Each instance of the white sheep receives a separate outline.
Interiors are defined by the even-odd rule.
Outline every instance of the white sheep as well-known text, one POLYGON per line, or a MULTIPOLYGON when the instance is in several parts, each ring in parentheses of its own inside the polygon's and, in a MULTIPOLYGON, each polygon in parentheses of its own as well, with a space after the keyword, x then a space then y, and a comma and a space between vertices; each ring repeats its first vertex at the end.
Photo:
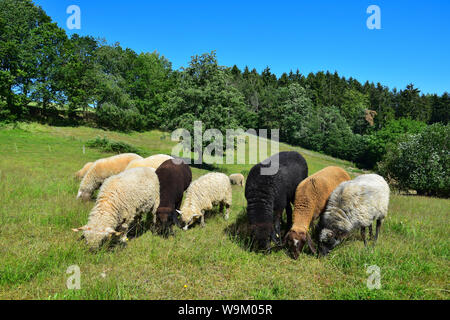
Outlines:
POLYGON ((226 207, 225 219, 229 219, 229 210, 232 203, 232 190, 230 181, 228 176, 222 173, 209 173, 192 182, 186 192, 186 196, 181 209, 176 211, 181 215, 181 219, 185 225, 183 229, 187 230, 190 225, 201 216, 201 225, 205 226, 204 217, 205 211, 209 211, 213 209, 213 206, 220 204, 220 211, 223 211, 223 207, 226 207))
POLYGON ((243 175, 239 173, 237 174, 231 174, 229 177, 231 184, 242 186, 244 186, 244 183, 245 179, 243 175))
POLYGON ((157 154, 144 159, 138 159, 130 162, 127 167, 127 170, 132 168, 141 167, 147 167, 154 168, 156 171, 161 164, 167 160, 171 159, 175 159, 173 157, 168 155, 162 154, 157 154))
POLYGON ((328 201, 327 207, 319 222, 319 244, 322 254, 325 255, 338 244, 340 243, 343 238, 353 230, 360 228, 365 245, 367 245, 365 235, 366 227, 369 227, 370 237, 372 237, 372 222, 376 220, 376 230, 375 241, 377 240, 379 232, 383 219, 387 216, 390 192, 389 187, 385 180, 380 176, 376 174, 367 174, 359 176, 353 180, 347 181, 340 184, 332 193, 328 201))
POLYGON ((96 203, 89 216, 88 223, 84 226, 72 231, 83 231, 83 236, 87 243, 91 249, 98 249, 106 240, 115 240, 119 237, 121 242, 125 242, 128 231, 139 223, 145 213, 150 213, 155 214, 160 202, 160 198, 159 181, 156 174, 152 169, 142 167, 128 170, 107 179, 103 184, 100 190, 96 203))
POLYGON ((84 176, 82 180, 78 191, 77 198, 81 198, 84 200, 89 200, 95 190, 97 190, 104 181, 104 180, 125 170, 125 169, 131 161, 138 159, 142 159, 142 157, 136 154, 132 153, 127 153, 114 156, 108 158, 100 159, 96 161, 92 164, 87 172, 84 176))

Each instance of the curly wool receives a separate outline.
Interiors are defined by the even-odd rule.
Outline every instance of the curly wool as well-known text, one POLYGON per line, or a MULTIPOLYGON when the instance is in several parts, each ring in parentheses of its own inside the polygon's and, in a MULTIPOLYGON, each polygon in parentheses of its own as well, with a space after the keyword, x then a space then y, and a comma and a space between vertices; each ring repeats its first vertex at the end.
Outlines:
POLYGON ((180 211, 182 221, 188 226, 194 222, 194 215, 199 215, 195 218, 203 217, 204 211, 212 210, 213 206, 219 204, 224 204, 228 209, 232 204, 232 190, 230 181, 228 176, 222 173, 209 173, 192 182, 186 192, 186 196, 180 211))
POLYGON ((95 162, 89 162, 85 164, 82 169, 75 173, 75 177, 80 180, 83 179, 83 178, 87 172, 94 163, 95 162))
POLYGON ((151 212, 155 214, 160 202, 159 185, 159 181, 155 172, 149 168, 134 168, 123 172, 107 179, 101 187, 95 206, 90 213, 87 225, 82 228, 84 237, 91 248, 96 249, 106 240, 119 233, 124 237, 133 223, 137 223, 142 217, 144 213, 151 212))
POLYGON ((167 160, 171 159, 175 159, 174 158, 168 155, 162 154, 157 154, 144 159, 138 159, 130 162, 126 168, 126 170, 133 168, 140 167, 147 167, 154 168, 156 171, 161 164, 167 160))
POLYGON ((389 187, 385 180, 380 176, 376 174, 366 174, 357 177, 353 180, 341 183, 332 193, 329 199, 327 207, 324 213, 322 214, 320 223, 322 228, 330 229, 342 235, 347 234, 353 230, 358 228, 370 226, 374 220, 382 220, 387 216, 390 192, 389 187))
POLYGON ((294 205, 292 230, 298 233, 307 233, 309 229, 311 222, 315 219, 325 210, 328 199, 335 188, 343 182, 351 179, 347 172, 340 167, 330 166, 319 171, 302 181, 297 187, 294 205))
POLYGON ((231 184, 242 186, 244 186, 244 183, 245 179, 243 175, 239 173, 240 174, 231 174, 229 177, 231 184))
POLYGON ((95 190, 99 188, 102 183, 108 178, 121 172, 124 171, 128 164, 132 161, 138 159, 142 159, 142 157, 136 154, 130 153, 126 153, 102 159, 95 161, 93 165, 89 169, 83 178, 80 185, 78 193, 77 198, 81 197, 86 200, 90 198, 95 190))

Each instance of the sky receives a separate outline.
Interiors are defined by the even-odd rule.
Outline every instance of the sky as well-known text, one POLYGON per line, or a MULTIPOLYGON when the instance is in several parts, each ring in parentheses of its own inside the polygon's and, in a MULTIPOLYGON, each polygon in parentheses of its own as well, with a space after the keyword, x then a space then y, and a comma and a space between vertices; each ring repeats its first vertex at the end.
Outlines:
POLYGON ((173 1, 133 0, 124 1, 114 0, 35 0, 60 27, 66 30, 69 35, 74 33, 104 38, 110 43, 117 42, 140 53, 157 51, 171 61, 174 69, 187 66, 192 56, 215 50, 220 65, 255 68, 260 72, 268 66, 278 77, 284 72, 299 70, 303 74, 320 71, 336 71, 347 78, 352 77, 362 82, 379 82, 392 88, 403 89, 411 82, 424 93, 437 93, 450 92, 450 0, 415 1, 411 0, 379 1, 354 0, 338 1, 326 0, 304 1, 228 0, 224 1, 210 0, 173 1), (78 5, 81 11, 81 30, 69 30, 66 23, 70 15, 66 11, 69 5, 78 5), (366 13, 369 5, 377 5, 380 10, 381 29, 369 29, 366 22, 373 13, 366 13))

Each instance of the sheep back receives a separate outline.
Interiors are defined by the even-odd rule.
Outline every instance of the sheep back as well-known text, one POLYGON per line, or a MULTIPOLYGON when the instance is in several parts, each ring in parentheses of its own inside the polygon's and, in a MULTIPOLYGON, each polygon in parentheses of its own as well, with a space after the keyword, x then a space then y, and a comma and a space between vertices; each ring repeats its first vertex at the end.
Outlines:
POLYGON ((228 176, 222 173, 213 172, 202 176, 191 183, 186 192, 186 196, 180 211, 182 220, 186 225, 186 226, 194 222, 193 216, 196 215, 203 216, 203 211, 208 211, 212 209, 214 205, 222 203, 229 207, 232 205, 232 187, 228 176))
POLYGON ((245 179, 243 175, 239 173, 240 174, 232 174, 229 176, 231 184, 235 185, 244 186, 244 183, 245 179))
POLYGON ((100 187, 101 184, 108 178, 121 172, 125 170, 128 164, 132 161, 138 159, 142 159, 142 157, 136 154, 132 153, 126 153, 102 159, 95 161, 93 165, 89 169, 84 177, 81 182, 77 198, 82 198, 87 201, 92 195, 93 192, 100 187))
POLYGON ((147 167, 154 168, 156 171, 161 164, 167 160, 171 159, 175 159, 174 158, 168 155, 162 154, 157 154, 144 159, 138 159, 133 161, 129 163, 126 169, 129 169, 139 167, 147 167))
POLYGON ((359 176, 353 180, 341 183, 331 194, 327 207, 321 218, 321 227, 334 230, 341 234, 346 234, 357 228, 370 226, 374 220, 381 220, 386 217, 388 210, 390 192, 389 187, 384 178, 376 174, 365 174, 359 176))
POLYGON ((107 179, 100 189, 96 203, 89 216, 88 222, 84 229, 83 235, 90 247, 95 249, 99 247, 103 241, 114 236, 118 231, 125 235, 132 224, 138 222, 144 213, 151 212, 155 214, 160 202, 159 187, 159 182, 155 172, 148 168, 135 168, 123 172, 107 179))
POLYGON ((183 193, 189 186, 192 180, 192 173, 190 167, 181 160, 174 161, 170 159, 161 164, 156 171, 160 185, 160 205, 156 212, 156 216, 163 228, 165 229, 171 225, 176 221, 177 215, 175 209, 179 209, 183 198, 183 193))
POLYGON ((85 164, 82 169, 75 173, 75 177, 79 180, 81 180, 85 175, 89 169, 93 164, 95 162, 89 162, 85 164))

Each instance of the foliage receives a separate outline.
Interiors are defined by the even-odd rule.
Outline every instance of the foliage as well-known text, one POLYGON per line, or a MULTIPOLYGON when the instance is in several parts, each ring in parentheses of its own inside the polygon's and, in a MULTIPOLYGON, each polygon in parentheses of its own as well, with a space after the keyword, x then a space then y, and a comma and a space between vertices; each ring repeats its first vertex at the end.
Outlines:
POLYGON ((140 153, 140 149, 128 143, 118 141, 110 140, 105 137, 102 138, 98 136, 94 139, 88 140, 85 145, 92 148, 96 148, 104 152, 111 152, 119 154, 122 153, 140 153))
POLYGON ((366 154, 364 160, 361 161, 366 167, 371 168, 378 162, 381 160, 389 144, 395 144, 406 134, 415 134, 421 132, 426 126, 426 124, 422 122, 404 118, 402 119, 389 121, 385 127, 367 136, 365 140, 367 144, 366 149, 366 154))
POLYGON ((449 197, 450 193, 450 125, 433 124, 417 134, 404 137, 398 144, 389 148, 387 153, 383 160, 379 166, 379 171, 385 176, 390 178, 398 188, 405 190, 410 189, 416 190, 418 194, 425 195, 433 195, 449 197))

